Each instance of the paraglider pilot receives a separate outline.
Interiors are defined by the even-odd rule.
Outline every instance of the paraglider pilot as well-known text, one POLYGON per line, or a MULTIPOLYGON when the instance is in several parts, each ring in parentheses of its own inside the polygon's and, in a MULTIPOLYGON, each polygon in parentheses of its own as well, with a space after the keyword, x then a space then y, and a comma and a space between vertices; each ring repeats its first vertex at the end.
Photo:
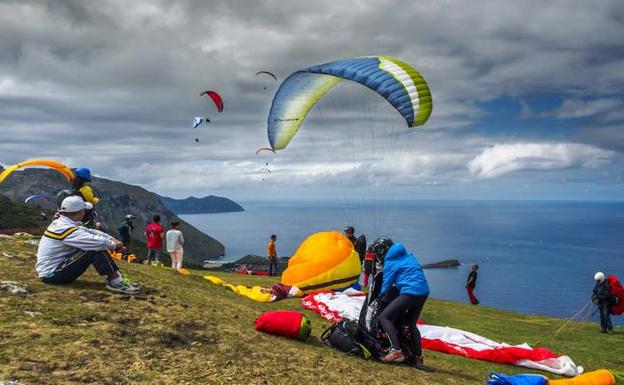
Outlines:
POLYGON ((613 328, 610 317, 609 302, 611 295, 610 285, 606 279, 605 274, 601 272, 597 272, 594 277, 596 283, 593 289, 592 300, 597 306, 600 314, 601 333, 613 334, 613 328))
POLYGON ((385 296, 393 286, 398 290, 398 296, 391 300, 378 316, 381 325, 391 342, 391 347, 387 354, 380 359, 384 362, 394 362, 399 363, 404 361, 405 357, 401 349, 398 332, 406 327, 409 331, 414 349, 415 367, 424 367, 421 339, 416 323, 421 313, 429 294, 429 287, 422 268, 414 255, 408 252, 403 244, 397 243, 386 237, 382 237, 373 243, 370 248, 375 254, 381 254, 383 259, 383 278, 380 296, 385 296))

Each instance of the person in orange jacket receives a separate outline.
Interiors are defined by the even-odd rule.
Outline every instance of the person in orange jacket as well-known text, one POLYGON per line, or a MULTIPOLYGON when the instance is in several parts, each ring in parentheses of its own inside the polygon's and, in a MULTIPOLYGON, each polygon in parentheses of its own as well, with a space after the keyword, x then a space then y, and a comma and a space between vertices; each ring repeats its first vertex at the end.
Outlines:
POLYGON ((271 235, 270 240, 267 245, 267 254, 269 261, 269 274, 272 276, 277 275, 278 266, 277 259, 276 244, 275 244, 277 239, 276 235, 271 235))

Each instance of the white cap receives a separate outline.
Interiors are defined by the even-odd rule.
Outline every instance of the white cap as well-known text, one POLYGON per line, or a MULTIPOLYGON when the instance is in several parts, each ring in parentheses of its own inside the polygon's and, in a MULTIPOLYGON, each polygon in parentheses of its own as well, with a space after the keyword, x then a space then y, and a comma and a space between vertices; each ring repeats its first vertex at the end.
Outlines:
POLYGON ((74 213, 86 209, 92 209, 93 205, 89 202, 85 202, 81 197, 77 196, 69 196, 62 201, 60 211, 66 213, 74 213))
POLYGON ((605 274, 601 272, 597 272, 594 276, 594 279, 597 281, 601 282, 605 280, 605 274))

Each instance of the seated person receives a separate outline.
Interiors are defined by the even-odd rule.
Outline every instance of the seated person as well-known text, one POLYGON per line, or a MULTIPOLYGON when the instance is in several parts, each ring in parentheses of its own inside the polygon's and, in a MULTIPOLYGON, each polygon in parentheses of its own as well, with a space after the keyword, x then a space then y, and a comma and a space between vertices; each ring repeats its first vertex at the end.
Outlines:
POLYGON ((112 236, 97 230, 84 227, 81 222, 85 214, 85 210, 94 208, 91 204, 83 201, 80 196, 69 196, 62 201, 58 217, 48 226, 41 239, 38 247, 36 269, 38 275, 44 283, 55 284, 63 284, 72 282, 84 273, 89 266, 93 265, 99 274, 107 277, 106 288, 111 291, 129 294, 136 294, 140 292, 140 288, 125 279, 116 265, 108 250, 121 248, 123 244, 112 236))

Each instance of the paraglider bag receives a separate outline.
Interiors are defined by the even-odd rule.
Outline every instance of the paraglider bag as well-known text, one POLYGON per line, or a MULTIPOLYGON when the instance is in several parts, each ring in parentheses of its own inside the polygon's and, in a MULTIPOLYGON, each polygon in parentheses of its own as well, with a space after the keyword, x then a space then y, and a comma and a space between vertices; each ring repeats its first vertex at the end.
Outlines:
POLYGON ((378 359, 381 346, 376 339, 369 335, 365 330, 361 330, 357 322, 347 320, 343 320, 327 328, 321 336, 322 341, 327 345, 333 347, 350 355, 362 357, 366 359, 373 357, 378 359))

